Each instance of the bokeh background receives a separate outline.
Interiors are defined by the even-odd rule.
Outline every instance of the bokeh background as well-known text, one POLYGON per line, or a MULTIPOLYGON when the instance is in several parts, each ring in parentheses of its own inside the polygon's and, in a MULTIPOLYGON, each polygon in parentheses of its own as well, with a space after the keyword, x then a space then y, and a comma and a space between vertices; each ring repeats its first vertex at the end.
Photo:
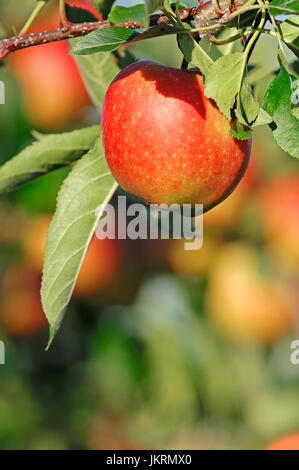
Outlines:
MULTIPOLYGON (((39 179, 0 199, 0 338, 6 345, 6 364, 0 367, 0 449, 263 449, 276 438, 299 430, 299 366, 291 363, 291 342, 299 338, 299 215, 299 168, 297 162, 278 148, 267 128, 263 127, 255 136, 250 167, 238 188, 227 200, 204 216, 204 242, 201 251, 184 251, 183 241, 173 240, 134 241, 127 240, 93 241, 62 327, 51 349, 46 353, 47 326, 42 313, 39 296, 43 249, 47 227, 55 208, 57 192, 69 170, 61 169, 39 179)), ((67 55, 68 45, 63 43, 16 53, 0 67, 0 78, 6 85, 6 104, 0 106, 0 163, 3 163, 33 141, 38 132, 58 132, 100 122, 100 111, 92 106, 72 58, 67 55)), ((268 36, 254 52, 250 74, 255 93, 261 98, 278 67, 275 42, 268 36)), ((148 58, 178 67, 182 59, 173 37, 140 43, 130 50, 138 58, 148 58)), ((11 35, 23 25, 35 2, 30 0, 0 0, 0 35, 11 35)), ((51 26, 52 17, 49 13, 44 24, 51 26)), ((215 46, 211 51, 216 58, 219 51, 215 46)))

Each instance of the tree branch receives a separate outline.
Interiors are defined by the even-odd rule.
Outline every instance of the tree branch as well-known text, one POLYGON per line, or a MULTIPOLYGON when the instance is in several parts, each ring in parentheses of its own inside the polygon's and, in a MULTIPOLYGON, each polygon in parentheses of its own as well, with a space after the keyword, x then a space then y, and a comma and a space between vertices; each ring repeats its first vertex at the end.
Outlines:
MULTIPOLYGON (((13 37, 6 39, 0 40, 0 61, 4 59, 10 53, 18 50, 47 43, 59 41, 86 35, 93 31, 111 26, 107 21, 100 21, 87 23, 72 24, 68 27, 64 27, 54 30, 13 37)), ((197 27, 203 27, 215 25, 218 29, 224 25, 219 23, 220 16, 216 15, 212 1, 209 1, 196 7, 180 10, 180 17, 182 21, 187 21, 195 18, 197 27)), ((155 14, 150 17, 150 26, 169 23, 168 18, 162 14, 155 14)), ((134 22, 128 22, 116 25, 134 29, 142 28, 141 24, 134 22)), ((243 6, 246 0, 239 0, 238 5, 243 6)), ((223 4, 228 5, 228 0, 222 0, 223 4)))

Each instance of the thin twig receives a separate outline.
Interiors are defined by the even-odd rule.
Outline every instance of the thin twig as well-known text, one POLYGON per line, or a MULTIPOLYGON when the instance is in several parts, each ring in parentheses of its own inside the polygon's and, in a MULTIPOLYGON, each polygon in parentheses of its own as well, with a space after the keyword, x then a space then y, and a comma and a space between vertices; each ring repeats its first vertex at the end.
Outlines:
MULTIPOLYGON (((72 38, 86 35, 93 31, 111 26, 107 21, 99 21, 97 22, 75 24, 70 24, 61 28, 49 31, 20 36, 16 36, 0 41, 0 61, 4 59, 9 53, 22 49, 43 44, 72 38)), ((187 21, 196 18, 197 22, 197 31, 206 31, 207 35, 213 34, 215 27, 220 28, 224 27, 223 20, 215 15, 212 1, 209 1, 196 7, 180 10, 179 13, 181 21, 187 21), (209 17, 209 21, 207 23, 207 17, 209 17)), ((169 19, 164 14, 155 14, 150 16, 150 25, 152 26, 169 23, 169 19)), ((137 22, 126 22, 115 26, 120 26, 132 29, 136 29, 141 28, 141 24, 137 22)), ((245 1, 239 0, 240 10, 245 1)), ((230 21, 229 17, 226 21, 230 21)))

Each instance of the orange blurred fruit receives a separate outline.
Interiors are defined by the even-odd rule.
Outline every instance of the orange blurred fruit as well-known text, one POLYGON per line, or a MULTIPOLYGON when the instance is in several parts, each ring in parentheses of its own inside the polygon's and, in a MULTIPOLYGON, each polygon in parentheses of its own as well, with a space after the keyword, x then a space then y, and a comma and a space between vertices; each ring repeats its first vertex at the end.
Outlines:
POLYGON ((218 251, 217 260, 210 275, 207 298, 208 311, 212 319, 225 335, 237 342, 246 344, 255 343, 266 345, 271 344, 289 330, 293 323, 291 306, 287 301, 288 293, 284 284, 279 283, 273 278, 268 275, 260 273, 257 255, 249 246, 238 243, 231 243, 218 251))
POLYGON ((52 217, 49 213, 45 215, 41 215, 34 218, 28 220, 25 226, 23 234, 23 246, 24 256, 26 263, 36 270, 41 272, 43 265, 44 255, 44 251, 46 243, 47 233, 52 217))
POLYGON ((88 447, 91 450, 141 450, 144 448, 129 438, 127 429, 128 425, 123 417, 113 412, 109 412, 103 416, 94 418, 87 429, 88 447))
POLYGON ((115 277, 118 271, 120 260, 120 255, 117 241, 112 239, 107 239, 99 240, 98 238, 94 237, 90 244, 85 258, 79 273, 74 292, 74 297, 84 297, 95 293, 107 286, 115 277))
MULTIPOLYGON (((117 240, 109 239, 100 240, 94 236, 90 244, 85 258, 80 270, 74 292, 74 296, 79 297, 87 296, 95 293, 109 284, 117 274, 120 263, 120 253, 117 240)), ((24 231, 23 240, 24 257, 27 264, 41 272, 43 264, 43 255, 46 243, 47 233, 51 217, 50 215, 41 215, 28 222, 27 226, 24 231)))
POLYGON ((268 245, 274 258, 280 263, 299 272, 299 215, 298 211, 299 205, 299 173, 298 171, 291 174, 283 175, 266 183, 259 193, 258 198, 258 206, 261 222, 268 245))
POLYGON ((296 432, 279 438, 267 446, 266 450, 299 450, 299 432, 296 432))
POLYGON ((5 273, 1 287, 0 304, 0 324, 8 333, 14 336, 24 336, 36 333, 47 328, 47 322, 43 312, 39 292, 41 280, 41 275, 27 266, 19 264, 11 266, 5 273))
POLYGON ((205 275, 208 270, 214 262, 220 242, 216 237, 208 233, 204 233, 202 249, 196 250, 186 250, 184 244, 190 242, 190 240, 183 239, 171 240, 169 244, 167 255, 169 264, 171 268, 175 273, 191 277, 199 277, 205 275))

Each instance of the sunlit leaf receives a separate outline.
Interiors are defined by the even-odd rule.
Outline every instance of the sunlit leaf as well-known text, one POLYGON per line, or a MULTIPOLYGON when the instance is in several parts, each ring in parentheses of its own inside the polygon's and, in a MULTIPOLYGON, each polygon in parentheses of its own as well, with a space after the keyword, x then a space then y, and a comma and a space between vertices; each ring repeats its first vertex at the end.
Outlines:
POLYGON ((221 111, 227 119, 230 119, 230 111, 235 102, 236 96, 240 90, 242 81, 244 66, 244 62, 246 58, 244 54, 238 52, 223 56, 216 60, 209 69, 206 76, 205 87, 205 95, 209 98, 214 99, 221 111))
POLYGON ((115 182, 108 168, 100 139, 95 145, 75 166, 64 182, 58 197, 56 211, 49 229, 46 247, 41 291, 42 305, 50 326, 50 334, 49 345, 53 339, 59 327, 70 299, 83 261, 101 213, 96 210, 99 206, 108 202, 116 188, 115 182))
POLYGON ((291 107, 292 89, 290 76, 281 62, 281 69, 279 74, 270 85, 265 95, 264 106, 265 111, 273 117, 273 122, 270 126, 276 141, 281 148, 295 158, 299 158, 299 120, 293 115, 291 107))
POLYGON ((108 17, 109 21, 113 24, 117 24, 126 22, 131 21, 136 22, 145 27, 148 26, 149 22, 147 13, 144 4, 138 4, 131 7, 117 6, 113 8, 108 17))
POLYGON ((0 167, 0 193, 11 191, 23 184, 58 168, 69 165, 83 156, 94 144, 99 135, 99 129, 97 125, 92 127, 61 134, 47 135, 42 137, 31 145, 27 147, 14 157, 0 167))
POLYGON ((210 57, 201 47, 194 39, 191 35, 187 34, 180 34, 178 39, 180 48, 187 62, 191 63, 201 71, 206 76, 211 66, 214 62, 210 57))
POLYGON ((79 55, 84 55, 93 54, 99 52, 112 51, 118 48, 122 44, 126 42, 136 34, 133 30, 127 28, 119 27, 106 27, 92 32, 76 43, 72 50, 72 54, 79 55))

